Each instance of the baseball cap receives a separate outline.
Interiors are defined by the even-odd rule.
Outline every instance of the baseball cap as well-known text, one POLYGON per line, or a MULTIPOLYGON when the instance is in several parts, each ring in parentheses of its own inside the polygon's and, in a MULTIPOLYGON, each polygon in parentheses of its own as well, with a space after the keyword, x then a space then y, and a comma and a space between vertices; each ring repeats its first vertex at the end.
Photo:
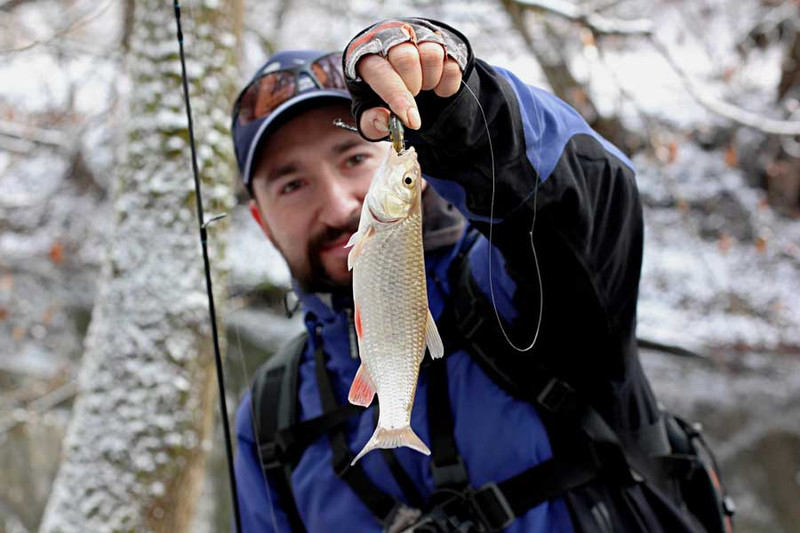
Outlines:
POLYGON ((328 53, 312 50, 287 50, 272 55, 256 73, 237 98, 232 112, 232 134, 237 162, 245 187, 250 190, 258 152, 266 138, 293 117, 300 113, 330 102, 348 102, 352 99, 346 88, 341 61, 341 53, 328 53))

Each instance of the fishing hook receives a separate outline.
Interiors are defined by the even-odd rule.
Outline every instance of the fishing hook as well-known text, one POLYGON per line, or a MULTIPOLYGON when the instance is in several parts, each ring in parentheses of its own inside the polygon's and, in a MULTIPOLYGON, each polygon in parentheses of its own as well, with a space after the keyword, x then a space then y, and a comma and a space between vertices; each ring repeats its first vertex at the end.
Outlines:
MULTIPOLYGON (((390 140, 397 154, 401 154, 405 150, 404 139, 404 129, 402 124, 398 117, 394 114, 392 114, 388 122, 389 136, 390 140)), ((333 119, 333 125, 349 131, 356 132, 360 131, 354 126, 352 126, 344 122, 341 118, 333 119)))
POLYGON ((333 120, 333 125, 340 128, 357 133, 358 129, 354 126, 352 126, 344 122, 342 118, 338 118, 333 120))

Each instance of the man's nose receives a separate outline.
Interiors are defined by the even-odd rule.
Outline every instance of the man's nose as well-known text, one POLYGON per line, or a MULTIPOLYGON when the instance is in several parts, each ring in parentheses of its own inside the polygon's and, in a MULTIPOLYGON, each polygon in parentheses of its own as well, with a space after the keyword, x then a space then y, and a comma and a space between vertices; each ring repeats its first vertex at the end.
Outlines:
POLYGON ((354 213, 360 211, 363 197, 356 189, 352 181, 331 172, 325 181, 325 193, 322 199, 323 203, 321 209, 321 221, 325 224, 331 227, 345 227, 354 213))

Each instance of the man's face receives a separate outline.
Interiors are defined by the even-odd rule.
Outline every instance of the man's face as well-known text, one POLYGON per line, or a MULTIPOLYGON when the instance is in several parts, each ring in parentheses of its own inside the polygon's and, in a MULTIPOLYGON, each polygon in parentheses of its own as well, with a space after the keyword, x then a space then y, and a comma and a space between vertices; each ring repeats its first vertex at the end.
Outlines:
POLYGON ((251 200, 251 208, 267 236, 285 258, 295 279, 305 291, 334 291, 350 285, 352 277, 347 268, 348 249, 343 248, 351 235, 357 231, 361 207, 373 175, 389 148, 389 143, 368 143, 357 134, 331 125, 334 119, 351 116, 345 103, 325 106, 302 113, 272 133, 263 145, 252 181, 255 202, 251 200))

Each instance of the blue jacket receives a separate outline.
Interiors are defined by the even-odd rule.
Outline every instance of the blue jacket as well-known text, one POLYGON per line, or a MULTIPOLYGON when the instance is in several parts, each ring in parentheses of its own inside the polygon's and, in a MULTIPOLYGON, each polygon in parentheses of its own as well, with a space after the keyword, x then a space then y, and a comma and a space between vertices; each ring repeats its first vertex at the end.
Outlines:
MULTIPOLYGON (((496 305, 517 345, 528 345, 538 320, 540 295, 544 301, 540 339, 534 349, 521 357, 548 357, 553 368, 583 389, 610 424, 623 429, 634 428, 656 419, 655 404, 638 362, 635 345, 635 314, 642 249, 642 218, 631 163, 624 155, 593 131, 573 109, 549 93, 527 85, 507 71, 472 60, 464 78, 481 103, 486 123, 471 92, 463 89, 445 104, 420 101, 425 128, 406 139, 416 147, 425 177, 438 193, 483 234, 469 253, 470 268, 481 290, 488 296, 489 216, 494 215, 492 265, 496 305), (541 295, 528 235, 535 215, 534 236, 543 289, 541 295), (490 137, 494 151, 495 199, 492 212, 492 163, 488 143, 490 137)), ((455 423, 455 439, 473 487, 506 479, 551 457, 551 442, 534 405, 513 398, 493 382, 463 350, 452 351, 453 343, 444 338, 450 401, 455 423)), ((292 475, 292 488, 300 515, 309 531, 382 531, 379 523, 343 480, 333 474, 328 440, 323 436, 306 449, 292 475)), ((248 394, 241 403, 236 420, 238 447, 235 468, 244 531, 289 531, 286 517, 269 480, 265 483, 257 455, 248 394)), ((305 293, 300 296, 309 332, 319 328, 338 402, 344 403, 358 366, 350 300, 333 299, 305 293)), ((449 299, 448 267, 464 242, 458 238, 425 249, 429 300, 433 317, 438 319, 449 299)), ((572 531, 565 501, 556 499, 529 510, 506 530, 514 532, 572 531)), ((322 414, 315 378, 312 335, 299 366, 299 420, 322 414)), ((424 498, 434 489, 429 457, 402 447, 395 453, 424 498)), ((379 452, 361 459, 365 473, 378 488, 402 500, 403 494, 379 452)), ((427 373, 422 368, 410 424, 423 441, 431 443, 425 405, 428 393, 427 373)), ((347 426, 347 441, 354 454, 360 450, 374 432, 374 405, 347 426)))

